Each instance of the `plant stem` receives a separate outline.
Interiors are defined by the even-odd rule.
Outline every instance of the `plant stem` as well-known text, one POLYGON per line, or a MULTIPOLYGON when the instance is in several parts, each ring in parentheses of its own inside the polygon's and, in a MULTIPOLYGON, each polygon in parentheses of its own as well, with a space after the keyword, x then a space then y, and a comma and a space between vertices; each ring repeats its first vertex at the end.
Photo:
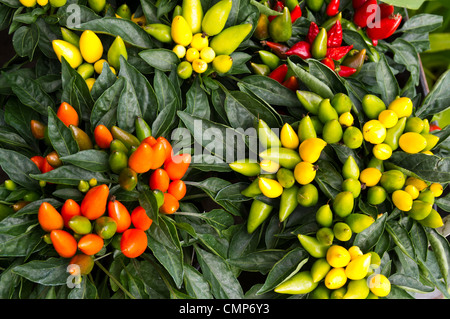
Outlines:
POLYGON ((127 290, 123 286, 105 267, 99 262, 96 260, 95 259, 95 264, 103 271, 104 271, 107 276, 111 278, 118 287, 131 299, 135 299, 135 297, 127 290))

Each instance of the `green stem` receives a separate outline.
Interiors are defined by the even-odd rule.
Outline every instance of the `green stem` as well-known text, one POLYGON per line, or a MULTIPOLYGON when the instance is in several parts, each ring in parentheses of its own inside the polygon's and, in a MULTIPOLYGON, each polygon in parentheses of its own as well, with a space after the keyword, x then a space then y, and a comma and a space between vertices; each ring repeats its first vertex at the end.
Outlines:
POLYGON ((132 299, 135 299, 135 297, 127 290, 125 288, 101 263, 96 260, 95 259, 95 264, 101 269, 105 272, 106 275, 114 281, 114 282, 126 295, 132 299))

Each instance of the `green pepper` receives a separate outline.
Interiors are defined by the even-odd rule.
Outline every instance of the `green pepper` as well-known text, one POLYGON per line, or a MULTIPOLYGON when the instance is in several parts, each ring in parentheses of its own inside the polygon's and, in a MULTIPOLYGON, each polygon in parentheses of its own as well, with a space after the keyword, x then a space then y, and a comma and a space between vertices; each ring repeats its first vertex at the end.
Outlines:
POLYGON ((94 67, 92 64, 88 63, 83 63, 77 68, 77 72, 82 76, 82 78, 86 80, 87 79, 92 77, 94 73, 94 67))
POLYGON ((342 63, 342 65, 350 67, 356 69, 355 75, 359 73, 363 66, 366 58, 366 49, 363 49, 359 51, 357 50, 352 50, 344 59, 342 63))
POLYGON ((270 73, 271 72, 270 67, 265 64, 260 64, 252 62, 250 63, 254 73, 258 75, 261 75, 268 76, 270 73))
POLYGON ((7 217, 13 213, 15 213, 14 212, 13 208, 5 204, 1 203, 0 204, 0 221, 7 217))
POLYGON ((316 289, 319 284, 318 282, 314 282, 310 271, 301 271, 288 279, 277 286, 274 290, 277 293, 283 294, 302 295, 310 293, 316 289))
POLYGON ((259 141, 264 148, 278 147, 281 146, 281 142, 278 136, 272 130, 267 124, 264 120, 260 119, 259 118, 257 130, 258 128, 258 133, 259 141))
POLYGON ((327 29, 325 30, 329 31, 337 21, 340 21, 342 25, 342 12, 339 12, 338 14, 330 18, 321 25, 321 27, 327 29))
POLYGON ((225 29, 218 34, 213 37, 209 44, 209 46, 213 49, 217 56, 222 55, 229 55, 234 52, 249 34, 252 29, 252 24, 248 23, 243 23, 245 24, 240 24, 231 26, 225 29))
POLYGON ((130 168, 126 167, 127 168, 122 169, 119 174, 119 185, 124 189, 128 191, 131 191, 136 187, 138 179, 137 174, 135 171, 130 168))
POLYGON ((257 162, 250 159, 245 159, 243 160, 239 160, 229 164, 230 168, 236 172, 248 177, 257 176, 260 172, 260 166, 257 162))
POLYGON ((269 34, 272 39, 276 42, 287 42, 291 38, 292 34, 292 22, 289 9, 286 7, 284 7, 281 15, 276 16, 269 24, 269 34))
POLYGON ((383 143, 388 144, 394 152, 397 148, 398 149, 400 136, 402 135, 406 125, 407 117, 403 117, 398 120, 397 124, 392 127, 387 129, 386 131, 386 135, 385 139, 383 143))
POLYGON ((311 47, 311 53, 313 58, 320 60, 326 57, 327 53, 327 41, 328 37, 326 29, 322 27, 319 32, 317 36, 314 40, 311 47))
POLYGON ((298 238, 302 246, 312 257, 317 258, 322 258, 326 256, 326 253, 329 247, 329 245, 325 245, 320 243, 317 239, 316 237, 312 237, 307 235, 298 234, 298 238))
POLYGON ((282 168, 279 169, 276 174, 276 177, 278 181, 282 186, 284 188, 288 188, 292 187, 295 183, 295 180, 294 173, 290 170, 282 167, 282 168))
POLYGON ((128 5, 124 3, 125 4, 120 5, 117 9, 115 13, 122 18, 127 19, 131 19, 131 15, 132 15, 131 11, 128 5))
POLYGON ((384 165, 383 160, 381 160, 377 158, 374 156, 372 156, 372 157, 367 165, 367 167, 371 167, 376 168, 381 172, 384 172, 384 165))
POLYGON ((285 0, 284 3, 284 5, 288 7, 288 8, 291 13, 298 4, 299 6, 299 4, 298 0, 285 0))
POLYGON ((90 220, 86 217, 81 215, 76 215, 71 218, 68 223, 70 229, 74 231, 77 235, 78 234, 82 235, 90 233, 92 229, 92 225, 90 220))
POLYGON ((305 91, 297 90, 296 93, 298 98, 300 102, 307 111, 312 114, 316 115, 318 114, 319 106, 320 102, 322 102, 323 98, 317 94, 309 91, 305 91))
POLYGON ((305 115, 300 121, 298 129, 298 135, 299 139, 301 142, 309 138, 313 138, 317 137, 317 134, 315 130, 314 125, 309 115, 305 115))
POLYGON ((262 62, 270 68, 270 70, 273 70, 277 68, 280 64, 281 59, 275 54, 269 51, 265 50, 259 50, 258 53, 260 58, 262 62))
POLYGON ((126 155, 129 151, 128 149, 120 140, 116 139, 112 139, 114 140, 110 143, 110 153, 114 152, 115 151, 120 151, 125 153, 126 155))
POLYGON ((137 117, 135 121, 136 135, 140 142, 141 141, 148 137, 152 135, 152 131, 150 127, 146 121, 141 117, 137 117))
POLYGON ((116 221, 112 218, 108 216, 102 216, 98 218, 97 218, 94 223, 94 229, 95 233, 104 239, 108 239, 112 238, 115 234, 117 230, 117 225, 116 221))
POLYGON ((128 158, 127 153, 126 153, 122 151, 114 151, 110 153, 109 158, 109 165, 111 169, 114 173, 118 174, 122 171, 121 170, 127 167, 128 162, 128 158))
POLYGON ((157 189, 153 190, 153 192, 156 199, 158 208, 160 208, 164 203, 164 194, 161 190, 157 189))
POLYGON ((118 139, 119 140, 125 145, 128 150, 130 150, 132 146, 136 146, 136 147, 140 145, 140 142, 138 138, 132 134, 122 129, 117 126, 112 126, 111 128, 111 132, 114 139, 118 139))
POLYGON ((128 59, 128 54, 126 48, 126 46, 123 40, 120 36, 117 36, 111 45, 107 53, 107 60, 110 65, 116 70, 120 70, 120 56, 123 56, 123 58, 128 59))
POLYGON ((263 40, 268 38, 270 37, 269 32, 269 21, 268 16, 264 14, 260 14, 259 19, 258 17, 257 25, 252 36, 259 40, 263 40))
POLYGON ((72 44, 77 47, 79 47, 79 44, 80 36, 75 33, 67 28, 62 27, 60 28, 63 40, 64 40, 72 44))
POLYGON ((315 11, 316 12, 320 11, 324 3, 324 0, 306 0, 306 5, 311 11, 315 11))
POLYGON ((289 188, 284 188, 282 195, 281 194, 279 213, 279 218, 280 222, 282 222, 288 218, 289 216, 295 209, 298 205, 297 196, 297 194, 299 187, 295 184, 289 188))
POLYGON ((290 149, 282 147, 274 148, 266 149, 258 155, 263 159, 271 160, 280 164, 280 166, 289 169, 294 169, 295 167, 301 160, 299 153, 297 150, 290 149))
POLYGON ((88 0, 89 7, 97 13, 101 12, 105 7, 106 5, 106 0, 88 0))
POLYGON ((254 232, 268 217, 272 211, 273 210, 273 206, 267 204, 261 201, 254 199, 251 206, 250 211, 248 218, 247 225, 247 232, 250 234, 254 232))
POLYGON ((252 182, 248 187, 241 191, 241 194, 247 197, 254 197, 262 193, 259 187, 259 182, 257 177, 256 179, 252 181, 252 182))
POLYGON ((328 227, 323 227, 319 229, 318 229, 316 233, 316 238, 318 241, 320 243, 324 245, 331 245, 333 241, 334 237, 334 233, 332 229, 328 227))
POLYGON ((151 23, 153 24, 148 24, 143 27, 144 31, 145 31, 154 38, 159 41, 163 43, 171 43, 172 41, 171 31, 171 27, 167 25, 160 23, 151 23))
POLYGON ((174 9, 173 8, 172 21, 174 17, 182 15, 182 7, 180 5, 176 5, 174 9))
POLYGON ((93 144, 91 139, 87 134, 87 133, 77 126, 71 124, 69 127, 78 145, 80 150, 84 150, 91 149, 93 148, 93 144))

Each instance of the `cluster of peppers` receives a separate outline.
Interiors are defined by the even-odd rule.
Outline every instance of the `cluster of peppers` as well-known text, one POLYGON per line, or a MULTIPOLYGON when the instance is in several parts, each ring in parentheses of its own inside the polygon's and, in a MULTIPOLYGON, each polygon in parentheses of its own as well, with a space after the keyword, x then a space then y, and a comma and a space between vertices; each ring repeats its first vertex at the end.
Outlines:
POLYGON ((125 43, 120 36, 116 36, 109 49, 105 53, 102 42, 96 33, 90 30, 85 30, 80 34, 67 28, 61 27, 62 39, 56 39, 52 41, 52 46, 57 58, 61 61, 63 56, 70 66, 78 72, 86 82, 87 86, 91 90, 95 82, 97 76, 102 73, 103 67, 108 67, 115 75, 120 67, 120 57, 127 59, 128 55, 125 43))
MULTIPOLYGON (((251 66, 255 74, 266 75, 294 91, 299 88, 298 78, 290 73, 287 64, 283 62, 289 57, 294 55, 304 59, 314 58, 320 61, 342 77, 347 77, 358 74, 366 60, 376 61, 380 58, 378 52, 373 48, 372 41, 367 40, 372 50, 368 53, 366 49, 358 50, 354 49, 352 44, 348 45, 343 45, 343 27, 347 28, 358 32, 367 38, 364 32, 352 22, 342 18, 342 12, 339 12, 339 1, 331 1, 327 6, 327 14, 331 17, 319 27, 316 22, 311 22, 308 32, 304 40, 299 41, 291 46, 285 44, 291 37, 292 24, 294 19, 288 21, 286 17, 289 13, 288 4, 283 9, 283 15, 275 16, 270 22, 270 16, 266 17, 270 24, 266 25, 261 22, 261 16, 253 36, 261 41, 262 46, 267 46, 269 50, 259 50, 258 52, 261 63, 251 62, 251 66), (284 22, 287 26, 287 33, 282 36, 278 33, 270 32, 272 23, 280 23, 282 16, 285 16, 284 22), (267 32, 261 31, 266 29, 267 32)), ((295 19, 301 17, 301 10, 298 4, 293 8, 297 8, 295 19)), ((282 3, 277 3, 277 8, 281 7, 282 3)))
POLYGON ((378 4, 378 0, 353 0, 352 4, 355 11, 353 17, 353 21, 358 27, 363 29, 365 28, 367 36, 372 40, 373 45, 377 45, 378 41, 390 37, 398 28, 402 20, 402 14, 394 14, 395 9, 393 5, 382 3, 378 4))
POLYGON ((144 174, 148 173, 148 184, 150 188, 154 193, 157 200, 160 212, 166 214, 173 214, 179 209, 179 201, 186 195, 186 185, 182 179, 186 173, 191 162, 191 154, 180 154, 174 155, 170 142, 165 138, 161 136, 156 138, 151 135, 151 129, 143 118, 139 117, 135 119, 136 136, 122 129, 117 126, 113 126, 109 129, 100 123, 94 130, 95 143, 101 148, 109 151, 109 165, 112 172, 118 175, 118 182, 122 189, 129 191, 135 190, 139 178, 138 174, 144 174))
POLYGON ((47 244, 52 245, 58 255, 64 258, 71 258, 70 265, 74 265, 69 272, 73 275, 84 275, 90 272, 94 264, 94 256, 98 254, 104 254, 109 244, 115 249, 120 250, 127 258, 135 258, 139 256, 146 250, 148 241, 145 231, 149 229, 153 221, 147 215, 144 209, 140 206, 134 207, 131 212, 125 205, 110 194, 110 190, 107 184, 101 184, 90 189, 83 198, 80 204, 70 198, 65 201, 59 210, 49 202, 42 202, 39 207, 38 214, 39 225, 45 233, 43 239, 47 244))
MULTIPOLYGON (((74 199, 67 199, 59 211, 49 202, 41 203, 38 215, 39 223, 45 232, 44 239, 47 243, 52 244, 58 254, 65 258, 73 258, 70 264, 77 264, 82 274, 88 273, 93 267, 93 256, 103 251, 109 243, 129 258, 135 258, 144 252, 147 246, 147 236, 145 232, 153 222, 141 206, 127 207, 111 194, 109 186, 105 184, 98 185, 95 178, 88 181, 80 180, 77 188, 84 194, 80 204, 74 199)), ((155 197, 159 211, 164 214, 173 214, 179 209, 179 201, 186 195, 186 186, 182 179, 189 167, 191 160, 190 154, 174 154, 170 142, 163 137, 153 138, 149 125, 141 117, 135 120, 136 136, 116 126, 109 128, 102 124, 97 125, 93 131, 93 139, 80 128, 80 120, 77 112, 70 104, 64 102, 57 109, 56 116, 71 131, 80 151, 95 149, 110 153, 108 163, 112 174, 117 174, 120 187, 128 192, 135 189, 141 174, 148 178, 148 184, 155 197)), ((64 165, 57 152, 48 148, 45 156, 35 155, 30 158, 37 166, 42 173, 47 173, 64 165)), ((13 207, 6 205, 0 207, 2 215, 7 216, 13 211, 17 211, 41 197, 36 192, 27 192, 19 202, 13 207)), ((48 125, 33 119, 30 124, 33 136, 51 147, 51 142, 48 131, 48 125)), ((18 187, 13 181, 7 180, 4 187, 13 191, 18 187)), ((40 181, 41 187, 45 187, 48 183, 40 181)))

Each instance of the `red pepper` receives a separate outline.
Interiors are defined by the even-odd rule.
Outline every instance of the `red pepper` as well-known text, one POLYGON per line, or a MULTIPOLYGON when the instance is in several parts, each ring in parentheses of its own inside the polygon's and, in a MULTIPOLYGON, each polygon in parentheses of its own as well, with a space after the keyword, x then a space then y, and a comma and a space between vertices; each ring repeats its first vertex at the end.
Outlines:
POLYGON ((348 77, 352 75, 356 72, 356 69, 354 68, 349 67, 342 65, 337 68, 339 68, 338 73, 341 77, 348 77))
POLYGON ((327 6, 326 9, 326 14, 331 17, 331 16, 335 16, 339 12, 340 0, 331 0, 327 6))
POLYGON ((337 61, 343 58, 349 51, 353 49, 353 45, 349 45, 351 46, 343 46, 336 48, 328 48, 327 51, 326 57, 337 61))
POLYGON ((402 17, 401 13, 396 15, 381 19, 379 23, 374 24, 372 27, 368 27, 366 31, 368 37, 373 40, 380 40, 385 39, 389 37, 396 31, 402 21, 402 17))
POLYGON ((321 60, 322 63, 327 66, 334 71, 335 69, 335 65, 334 61, 330 58, 323 58, 325 59, 321 60))
POLYGON ((271 72, 268 76, 273 79, 280 83, 282 83, 284 80, 287 74, 288 68, 287 64, 282 64, 279 66, 271 72))
POLYGON ((291 76, 285 80, 282 84, 282 85, 291 90, 295 92, 299 87, 299 85, 298 80, 296 76, 291 76))
POLYGON ((354 9, 357 9, 361 7, 367 0, 352 0, 352 5, 354 9))
MULTIPOLYGON (((281 1, 277 1, 272 9, 275 11, 280 12, 282 12, 284 7, 284 3, 281 1)), ((270 22, 277 16, 275 15, 271 15, 273 16, 268 16, 269 22, 270 22)))
POLYGON ((429 132, 438 131, 442 130, 441 129, 439 126, 437 121, 434 121, 430 123, 430 127, 429 132))
POLYGON ((312 44, 314 40, 317 36, 320 31, 318 26, 315 22, 311 22, 309 30, 307 34, 307 43, 308 41, 311 45, 312 44))
POLYGON ((338 19, 333 26, 329 29, 327 37, 328 37, 327 47, 340 47, 342 44, 343 36, 343 32, 341 23, 338 19))
POLYGON ((261 41, 262 46, 263 45, 267 45, 272 51, 275 54, 281 59, 286 59, 287 57, 286 52, 290 49, 287 45, 275 42, 269 41, 261 41))
POLYGON ((391 16, 394 12, 395 9, 393 5, 388 4, 384 3, 380 3, 379 5, 380 9, 380 16, 381 18, 385 18, 391 16))
POLYGON ((377 0, 368 0, 359 8, 355 10, 355 12, 353 18, 354 23, 358 26, 362 28, 364 28, 374 23, 375 18, 379 17, 379 7, 377 3, 377 0))
POLYGON ((299 41, 290 48, 286 53, 287 56, 296 55, 303 59, 306 59, 311 58, 311 46, 308 42, 304 41, 299 41))
POLYGON ((293 23, 299 18, 302 16, 302 12, 300 6, 298 5, 297 4, 291 12, 290 11, 291 17, 291 22, 293 23))

